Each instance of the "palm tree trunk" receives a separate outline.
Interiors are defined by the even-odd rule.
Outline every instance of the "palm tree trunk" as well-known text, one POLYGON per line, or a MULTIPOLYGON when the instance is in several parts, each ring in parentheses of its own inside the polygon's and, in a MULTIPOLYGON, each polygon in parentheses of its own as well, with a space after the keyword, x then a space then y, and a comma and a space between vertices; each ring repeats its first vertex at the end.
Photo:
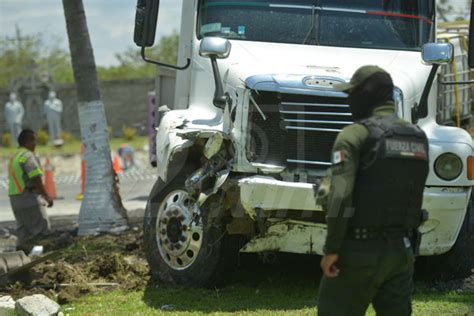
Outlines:
POLYGON ((81 205, 79 217, 79 234, 84 235, 99 232, 107 232, 126 228, 127 221, 126 212, 122 204, 118 191, 116 175, 112 167, 107 125, 104 108, 100 93, 94 57, 87 26, 86 17, 82 0, 63 0, 63 5, 65 17, 74 76, 77 90, 79 119, 82 141, 84 145, 84 153, 86 168, 86 179, 84 199, 81 205))

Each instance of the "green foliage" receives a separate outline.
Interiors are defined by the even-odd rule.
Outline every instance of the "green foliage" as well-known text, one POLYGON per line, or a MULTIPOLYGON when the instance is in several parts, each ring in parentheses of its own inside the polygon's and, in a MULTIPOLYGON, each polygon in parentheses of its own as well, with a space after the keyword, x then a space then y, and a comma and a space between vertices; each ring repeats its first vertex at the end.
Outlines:
POLYGON ((136 135, 136 130, 135 128, 127 127, 123 127, 122 129, 123 137, 124 139, 129 141, 133 140, 136 135))
POLYGON ((3 146, 7 147, 11 147, 13 144, 12 139, 12 135, 9 133, 3 133, 2 138, 2 142, 3 146))
MULTIPOLYGON (((17 27, 15 36, 0 38, 0 87, 8 87, 14 78, 27 76, 31 75, 32 67, 37 67, 38 74, 51 76, 56 83, 73 83, 74 81, 69 52, 61 48, 62 39, 43 33, 38 33, 26 36, 22 34, 21 30, 17 27)), ((119 62, 117 66, 104 67, 98 66, 97 71, 99 80, 122 80, 142 78, 153 78, 156 74, 156 68, 142 60, 140 49, 131 46, 124 52, 115 55, 119 62)), ((145 49, 148 57, 167 63, 176 64, 178 52, 179 36, 176 30, 170 35, 162 37, 155 47, 145 49)))
POLYGON ((73 139, 74 141, 74 137, 71 133, 64 131, 62 131, 61 134, 61 139, 65 142, 63 143, 68 143, 72 141, 73 139))
POLYGON ((49 135, 46 131, 42 130, 39 130, 37 133, 37 141, 39 145, 43 145, 43 146, 47 144, 49 139, 49 135))
POLYGON ((21 77, 30 76, 32 68, 36 67, 39 74, 53 77, 56 82, 63 83, 68 83, 73 82, 72 69, 68 52, 60 48, 61 39, 57 38, 53 38, 48 40, 45 34, 39 33, 27 36, 23 35, 17 26, 15 36, 0 38, 0 69, 3 69, 0 73, 0 87, 8 87, 14 78, 21 77))
MULTIPOLYGON (((100 80, 118 80, 142 78, 153 78, 156 74, 156 68, 148 63, 144 62, 141 57, 141 50, 135 47, 130 47, 125 52, 115 54, 115 56, 119 62, 118 66, 112 66, 107 68, 103 67, 97 67, 98 76, 100 80)), ((179 36, 176 30, 171 35, 162 37, 157 45, 153 48, 146 48, 146 54, 149 58, 157 60, 161 62, 172 64, 176 64, 178 54, 179 36)))

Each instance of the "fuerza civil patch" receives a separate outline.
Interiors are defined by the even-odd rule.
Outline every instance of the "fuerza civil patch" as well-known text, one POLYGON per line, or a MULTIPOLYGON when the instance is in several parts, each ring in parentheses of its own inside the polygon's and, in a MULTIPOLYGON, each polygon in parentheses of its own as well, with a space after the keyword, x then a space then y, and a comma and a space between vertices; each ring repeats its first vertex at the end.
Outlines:
POLYGON ((423 159, 427 159, 427 151, 426 147, 424 143, 420 141, 407 140, 401 139, 387 139, 385 142, 385 151, 387 157, 398 158, 405 157, 403 158, 409 157, 423 159))

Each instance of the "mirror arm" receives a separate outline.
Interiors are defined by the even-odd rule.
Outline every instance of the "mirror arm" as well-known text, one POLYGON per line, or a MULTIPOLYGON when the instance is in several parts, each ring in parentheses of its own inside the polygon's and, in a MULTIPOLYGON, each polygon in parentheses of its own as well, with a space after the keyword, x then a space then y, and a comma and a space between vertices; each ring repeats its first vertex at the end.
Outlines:
POLYGON ((211 55, 210 58, 214 76, 215 83, 215 87, 216 87, 214 96, 213 100, 213 104, 217 107, 223 109, 229 100, 229 96, 226 94, 224 94, 223 84, 221 78, 217 62, 216 56, 211 55))
POLYGON ((438 64, 434 64, 431 70, 425 86, 416 112, 416 121, 421 118, 425 118, 428 114, 428 99, 430 91, 436 76, 438 70, 440 65, 438 64))
POLYGON ((188 58, 185 66, 179 66, 163 63, 153 60, 147 58, 145 54, 145 47, 142 47, 141 50, 141 56, 144 61, 149 63, 164 67, 179 70, 184 70, 188 68, 190 66, 191 60, 188 58))

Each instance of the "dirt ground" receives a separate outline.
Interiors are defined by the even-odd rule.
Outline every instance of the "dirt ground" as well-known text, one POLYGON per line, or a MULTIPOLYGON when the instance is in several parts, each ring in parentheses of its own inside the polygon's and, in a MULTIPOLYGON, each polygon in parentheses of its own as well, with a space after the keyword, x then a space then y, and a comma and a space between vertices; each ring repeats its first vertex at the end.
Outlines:
POLYGON ((64 242, 64 235, 58 238, 58 233, 53 237, 42 242, 47 251, 58 251, 59 253, 56 258, 37 265, 27 273, 22 273, 17 282, 0 289, 0 295, 10 295, 15 299, 28 295, 42 293, 62 304, 70 303, 82 295, 113 288, 118 288, 127 291, 142 290, 148 282, 148 266, 143 256, 142 243, 142 233, 138 228, 134 228, 121 235, 103 235, 87 237, 70 237, 69 242, 64 242), (58 244, 58 239, 63 241, 58 244))
MULTIPOLYGON (((58 251, 57 257, 40 264, 31 269, 30 273, 23 273, 19 281, 8 286, 0 288, 0 295, 10 295, 15 299, 38 293, 44 294, 62 304, 67 304, 73 302, 82 295, 91 294, 112 289, 121 289, 125 291, 139 291, 145 288, 149 280, 149 269, 143 253, 142 241, 143 233, 138 226, 120 235, 103 235, 84 237, 74 236, 75 230, 69 231, 68 235, 63 232, 56 232, 54 236, 41 242, 45 247, 45 251, 58 251)), ((436 292, 455 291, 460 293, 474 291, 474 272, 469 278, 435 282, 429 281, 426 286, 436 292)), ((0 240, 6 239, 5 235, 0 236, 0 240)))

